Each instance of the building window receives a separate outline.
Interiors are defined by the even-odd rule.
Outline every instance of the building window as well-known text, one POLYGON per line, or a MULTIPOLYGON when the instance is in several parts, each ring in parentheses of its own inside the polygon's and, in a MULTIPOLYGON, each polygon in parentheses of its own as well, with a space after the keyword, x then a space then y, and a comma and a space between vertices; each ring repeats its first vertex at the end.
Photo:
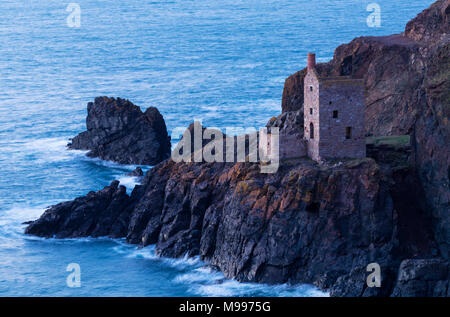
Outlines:
POLYGON ((352 128, 350 127, 346 127, 346 139, 351 139, 352 135, 352 128))
POLYGON ((314 126, 312 122, 310 124, 310 139, 314 139, 314 126))
POLYGON ((333 118, 338 118, 338 112, 339 111, 335 110, 333 112, 333 118))
POLYGON ((329 105, 333 104, 332 103, 332 101, 329 101, 329 105))
POLYGON ((310 115, 314 114, 313 113, 313 108, 310 108, 310 115))
POLYGON ((313 86, 310 86, 310 91, 313 91, 313 86))

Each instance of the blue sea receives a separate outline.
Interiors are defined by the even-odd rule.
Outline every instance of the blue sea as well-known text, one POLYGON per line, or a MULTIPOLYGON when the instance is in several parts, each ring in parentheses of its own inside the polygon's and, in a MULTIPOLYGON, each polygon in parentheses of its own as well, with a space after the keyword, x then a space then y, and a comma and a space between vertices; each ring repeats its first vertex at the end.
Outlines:
POLYGON ((431 4, 432 0, 373 0, 367 1, 321 0, 256 0, 96 1, 74 0, 80 9, 80 27, 69 27, 67 7, 70 2, 58 0, 21 1, 1 0, 0 8, 0 296, 327 296, 311 285, 266 285, 237 282, 211 270, 199 258, 169 259, 156 257, 152 246, 140 249, 121 240, 103 239, 78 239, 66 240, 44 239, 24 235, 22 222, 36 219, 47 206, 98 190, 118 178, 130 191, 137 180, 124 175, 135 166, 123 166, 86 157, 84 152, 66 150, 67 140, 85 129, 86 104, 97 96, 105 95, 126 98, 143 108, 155 105, 164 116, 169 132, 178 127, 185 127, 194 119, 202 121, 205 126, 226 127, 262 127, 270 117, 281 113, 281 97, 285 78, 306 65, 306 52, 315 51, 319 62, 330 60, 336 46, 350 41, 355 37, 369 35, 384 35, 402 32, 407 21, 431 4), (68 263, 79 263, 81 270, 81 287, 71 288, 66 285, 68 263), (381 27, 369 27, 366 20, 370 13, 365 8, 374 1, 380 6, 381 27))

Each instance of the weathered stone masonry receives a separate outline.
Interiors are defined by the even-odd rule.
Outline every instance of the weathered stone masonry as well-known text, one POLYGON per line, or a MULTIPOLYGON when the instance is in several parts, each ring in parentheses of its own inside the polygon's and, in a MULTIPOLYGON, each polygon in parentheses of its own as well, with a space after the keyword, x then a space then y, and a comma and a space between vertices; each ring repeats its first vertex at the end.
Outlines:
POLYGON ((280 135, 280 158, 284 159, 294 157, 307 156, 317 161, 340 158, 362 158, 366 156, 365 128, 365 95, 363 81, 359 79, 354 79, 348 76, 320 78, 315 68, 315 54, 309 52, 307 73, 304 79, 304 137, 280 135))
POLYGON ((319 123, 317 131, 319 132, 318 139, 313 141, 318 142, 318 152, 314 151, 311 157, 316 160, 334 158, 362 158, 366 156, 365 132, 364 118, 365 116, 364 90, 362 80, 358 80, 347 78, 327 78, 319 80, 319 123))
POLYGON ((365 101, 363 81, 358 79, 353 79, 347 76, 320 78, 315 69, 315 55, 311 53, 308 56, 308 63, 307 74, 304 80, 304 137, 307 141, 307 148, 308 156, 315 160, 338 158, 361 158, 366 156, 365 133, 365 101))

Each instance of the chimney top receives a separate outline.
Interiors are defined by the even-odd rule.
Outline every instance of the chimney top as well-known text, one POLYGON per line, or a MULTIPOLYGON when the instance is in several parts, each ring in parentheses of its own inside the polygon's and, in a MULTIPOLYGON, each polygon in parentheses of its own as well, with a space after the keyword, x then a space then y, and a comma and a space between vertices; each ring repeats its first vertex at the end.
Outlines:
POLYGON ((308 71, 314 69, 315 69, 316 62, 315 59, 315 53, 308 53, 307 56, 307 67, 308 71))

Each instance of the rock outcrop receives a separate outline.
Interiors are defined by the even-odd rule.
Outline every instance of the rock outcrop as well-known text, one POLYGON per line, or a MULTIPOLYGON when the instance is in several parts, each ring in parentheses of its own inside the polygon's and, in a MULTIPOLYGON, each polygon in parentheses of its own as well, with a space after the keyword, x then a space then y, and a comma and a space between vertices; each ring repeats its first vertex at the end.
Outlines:
POLYGON ((170 156, 171 145, 164 120, 162 116, 156 108, 150 107, 143 113, 140 108, 127 100, 119 98, 97 97, 94 102, 90 102, 87 106, 88 115, 86 121, 87 131, 81 133, 72 139, 72 142, 68 144, 69 148, 74 149, 89 150, 88 156, 109 160, 123 164, 155 165, 160 162, 166 159, 170 156))
POLYGON ((136 169, 131 172, 128 173, 127 176, 140 177, 144 176, 144 173, 141 167, 136 167, 136 169))
POLYGON ((303 124, 304 126, 303 110, 298 110, 296 111, 284 112, 278 116, 270 119, 266 125, 266 127, 278 127, 280 132, 280 133, 288 135, 293 134, 297 134, 302 137, 304 133, 303 124))
POLYGON ((110 185, 97 192, 91 192, 84 196, 68 202, 64 202, 51 207, 36 221, 29 225, 25 233, 41 236, 60 238, 82 237, 86 237, 90 236, 94 237, 107 236, 115 238, 126 236, 130 216, 132 209, 131 198, 127 195, 125 186, 119 186, 119 181, 113 181, 110 185))
POLYGON ((449 262, 446 262, 439 259, 423 259, 415 260, 409 259, 402 261, 400 266, 396 285, 393 291, 393 296, 400 297, 450 297, 449 278, 449 262))
MULTIPOLYGON (((420 179, 424 188, 429 211, 433 214, 434 231, 443 255, 448 258, 450 249, 450 192, 449 188, 450 178, 450 150, 449 146, 450 132, 450 0, 439 0, 408 23, 403 34, 377 37, 360 37, 347 44, 339 46, 335 51, 333 59, 327 63, 317 64, 316 69, 321 76, 334 76, 347 75, 363 79, 367 93, 366 104, 366 131, 368 136, 402 135, 407 134, 412 135, 413 151, 415 158, 414 165, 418 170, 420 179)), ((286 79, 283 94, 282 106, 283 112, 303 111, 303 79, 306 73, 305 68, 286 79)))

